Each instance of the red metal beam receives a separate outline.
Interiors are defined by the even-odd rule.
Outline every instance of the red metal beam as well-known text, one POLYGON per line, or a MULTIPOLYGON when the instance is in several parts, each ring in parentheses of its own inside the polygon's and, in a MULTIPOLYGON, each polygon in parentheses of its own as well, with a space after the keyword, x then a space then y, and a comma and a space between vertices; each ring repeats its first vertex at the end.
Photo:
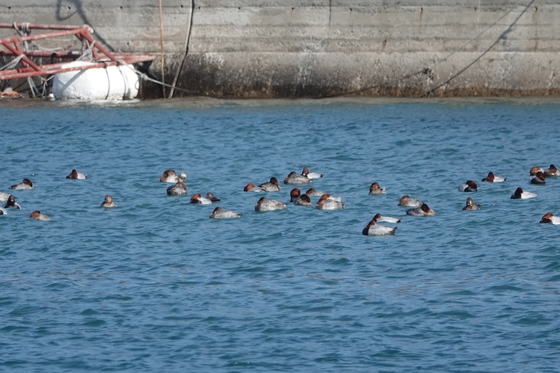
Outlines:
POLYGON ((50 38, 61 37, 70 35, 85 34, 89 35, 89 31, 92 30, 89 26, 85 26, 87 27, 82 27, 75 29, 53 32, 38 34, 34 35, 11 37, 13 38, 2 39, 3 41, 11 43, 18 41, 18 42, 27 41, 31 41, 50 38))
MULTIPOLYGON (((58 66, 44 65, 42 70, 38 71, 30 70, 29 68, 25 69, 17 69, 15 73, 13 70, 4 71, 0 71, 0 81, 10 79, 16 79, 30 77, 34 76, 49 75, 65 72, 72 71, 78 71, 90 69, 95 68, 103 68, 107 67, 112 66, 122 65, 122 63, 117 61, 107 61, 94 63, 86 66, 64 67, 66 68, 60 67, 61 64, 54 64, 58 66)), ((127 62, 127 64, 132 64, 134 63, 143 62, 142 60, 134 61, 132 60, 127 62)))
POLYGON ((0 28, 14 28, 14 24, 18 29, 22 29, 26 27, 29 29, 62 30, 70 30, 83 27, 85 26, 63 25, 39 25, 35 24, 17 23, 8 24, 6 23, 0 23, 0 28))
MULTIPOLYGON (((0 71, 0 80, 14 79, 44 75, 50 75, 62 72, 71 71, 75 71, 126 64, 131 64, 153 60, 156 57, 152 55, 137 55, 125 53, 115 53, 111 52, 101 45, 96 42, 91 36, 92 28, 88 26, 68 26, 46 25, 16 24, 17 28, 58 30, 62 31, 42 33, 42 34, 13 37, 0 40, 0 47, 4 46, 4 50, 0 49, 0 55, 17 57, 21 57, 21 63, 23 67, 0 71), (74 35, 83 43, 85 39, 90 43, 93 55, 96 61, 92 64, 85 66, 79 66, 67 67, 68 62, 43 65, 38 65, 29 59, 29 57, 41 57, 64 58, 75 60, 83 54, 81 52, 68 50, 59 50, 54 52, 34 51, 23 52, 21 42, 74 35)), ((13 28, 14 24, 0 24, 0 28, 13 28)))
POLYGON ((13 53, 18 56, 23 56, 22 61, 24 62, 21 62, 30 66, 35 70, 40 70, 39 66, 37 65, 26 56, 21 50, 19 43, 14 43, 14 47, 13 47, 7 42, 2 41, 2 45, 12 52, 13 53))

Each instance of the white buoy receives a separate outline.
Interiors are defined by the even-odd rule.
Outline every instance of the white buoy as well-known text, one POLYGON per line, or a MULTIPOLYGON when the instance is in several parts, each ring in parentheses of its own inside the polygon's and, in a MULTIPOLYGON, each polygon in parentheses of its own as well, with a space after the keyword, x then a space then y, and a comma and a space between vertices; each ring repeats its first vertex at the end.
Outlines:
MULTIPOLYGON (((55 74, 53 81, 52 93, 56 99, 95 100, 123 100, 132 99, 137 96, 139 87, 139 80, 138 76, 135 72, 134 67, 130 65, 122 65, 120 66, 111 66, 104 68, 96 68, 66 72, 55 74)), ((82 66, 86 66, 94 63, 83 61, 75 61, 66 65, 67 67, 82 66)))

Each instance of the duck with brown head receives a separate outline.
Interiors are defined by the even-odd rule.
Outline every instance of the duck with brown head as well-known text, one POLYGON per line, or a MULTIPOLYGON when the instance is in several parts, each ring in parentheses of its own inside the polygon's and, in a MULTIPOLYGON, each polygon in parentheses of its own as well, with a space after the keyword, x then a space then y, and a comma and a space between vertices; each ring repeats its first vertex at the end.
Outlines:
POLYGON ((540 223, 544 223, 556 225, 560 225, 560 217, 554 216, 551 212, 547 213, 541 218, 540 223))
POLYGON ((530 181, 531 184, 545 184, 546 182, 546 177, 544 173, 540 171, 535 174, 536 175, 531 176, 530 181))
POLYGON ((265 190, 260 187, 258 187, 251 183, 249 183, 244 187, 244 191, 247 192, 254 192, 258 193, 261 192, 265 192, 265 190))
POLYGON ((398 227, 390 227, 377 224, 377 221, 374 217, 362 231, 362 235, 377 236, 394 235, 398 227))
POLYGON ((177 183, 167 188, 167 194, 170 195, 182 195, 187 193, 187 188, 185 184, 181 181, 178 181, 177 183))
POLYGON ((15 197, 16 196, 10 195, 8 198, 8 199, 3 207, 6 208, 22 209, 21 208, 21 206, 16 202, 15 197))
POLYGON ((338 210, 343 209, 345 208, 345 204, 340 201, 342 200, 338 197, 334 197, 333 198, 331 194, 323 194, 320 198, 316 205, 316 208, 322 210, 338 210))
POLYGON ((263 212, 286 209, 286 204, 282 202, 274 200, 267 199, 266 197, 261 197, 255 206, 255 210, 258 212, 263 212))
POLYGON ((307 195, 311 197, 312 196, 317 196, 319 197, 326 193, 318 191, 317 190, 313 188, 309 188, 305 193, 307 195))
POLYGON ((52 219, 47 215, 37 210, 35 211, 33 211, 30 216, 30 219, 42 221, 49 221, 52 219))
POLYGON ((275 192, 280 191, 279 183, 277 179, 275 177, 271 177, 269 182, 267 182, 263 183, 258 186, 259 188, 266 192, 275 192))
POLYGON ((71 173, 65 177, 68 179, 87 179, 87 175, 83 173, 79 172, 75 169, 72 169, 71 173))
POLYGON ((10 189, 23 190, 29 189, 33 189, 34 187, 32 181, 26 178, 21 181, 23 182, 10 186, 10 189))
POLYGON ((518 187, 514 192, 510 198, 511 199, 528 199, 537 197, 537 194, 531 192, 525 191, 520 187, 518 187))
POLYGON ((296 172, 292 172, 284 179, 284 183, 287 184, 291 185, 308 184, 312 182, 312 180, 306 176, 297 174, 296 172))
POLYGON ((436 212, 432 210, 428 205, 424 203, 419 207, 414 209, 406 210, 406 214, 408 215, 415 216, 434 216, 436 212))
POLYGON ((385 187, 381 188, 378 182, 373 182, 375 183, 372 183, 369 189, 369 193, 370 195, 375 194, 385 194, 386 192, 386 191, 385 187))
POLYGON ((459 187, 459 191, 464 192, 475 192, 479 189, 477 189, 477 185, 474 181, 470 180, 469 180, 465 183, 460 185, 459 187))
POLYGON ((160 178, 160 182, 172 183, 176 183, 180 181, 184 183, 185 181, 186 183, 187 175, 185 171, 184 171, 179 175, 177 175, 175 171, 171 169, 164 171, 161 177, 160 178))
POLYGON ((495 182, 493 183, 499 182, 503 182, 507 180, 508 179, 500 176, 498 176, 493 174, 493 172, 489 172, 487 176, 488 177, 483 178, 482 181, 491 182, 495 182))
POLYGON ((540 167, 536 166, 533 166, 530 170, 530 175, 533 176, 537 174, 539 172, 544 172, 544 169, 540 167))
POLYGON ((197 193, 192 196, 191 195, 190 203, 193 204, 204 204, 204 205, 208 204, 212 204, 212 200, 208 198, 204 197, 197 193))
POLYGON ((422 201, 418 200, 407 195, 404 195, 404 196, 400 198, 398 205, 404 207, 420 207, 423 203, 422 201))
POLYGON ((464 210, 478 210, 482 207, 480 205, 474 202, 472 198, 468 197, 466 201, 466 205, 461 209, 464 210))
POLYGON ((560 170, 557 169, 554 164, 551 164, 549 168, 546 170, 545 171, 545 176, 550 177, 556 177, 560 176, 560 170))
POLYGON ((209 218, 215 219, 232 218, 236 218, 241 216, 242 214, 229 210, 225 210, 219 207, 216 207, 212 213, 209 218))
POLYGON ((113 200, 111 196, 109 195, 105 195, 103 203, 101 205, 102 207, 109 208, 116 207, 117 205, 113 200))
POLYGON ((315 172, 310 172, 308 168, 306 167, 304 167, 302 171, 302 175, 305 176, 310 179, 316 179, 321 178, 325 175, 315 172))

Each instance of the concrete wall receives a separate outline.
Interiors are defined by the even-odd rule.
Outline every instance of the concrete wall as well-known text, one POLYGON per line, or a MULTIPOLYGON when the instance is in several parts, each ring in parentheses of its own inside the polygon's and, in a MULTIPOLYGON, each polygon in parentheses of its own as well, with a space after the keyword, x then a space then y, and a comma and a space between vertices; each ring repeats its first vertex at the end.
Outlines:
MULTIPOLYGON (((548 0, 518 1, 496 0, 431 0, 425 1, 363 0, 163 0, 165 81, 170 84, 179 71, 178 86, 189 92, 175 91, 175 96, 202 95, 233 97, 321 97, 351 92, 359 94, 408 96, 505 95, 534 95, 559 94, 560 44, 560 3, 548 0), (187 55, 183 63, 189 29, 191 29, 187 55), (469 41, 462 50, 456 50, 469 41)), ((86 23, 94 27, 98 39, 113 50, 158 54, 158 59, 151 65, 150 74, 161 80, 161 52, 158 0, 4 0, 0 8, 0 23, 15 22, 79 24, 86 23)), ((161 97, 162 89, 149 84, 142 90, 145 97, 161 97)))

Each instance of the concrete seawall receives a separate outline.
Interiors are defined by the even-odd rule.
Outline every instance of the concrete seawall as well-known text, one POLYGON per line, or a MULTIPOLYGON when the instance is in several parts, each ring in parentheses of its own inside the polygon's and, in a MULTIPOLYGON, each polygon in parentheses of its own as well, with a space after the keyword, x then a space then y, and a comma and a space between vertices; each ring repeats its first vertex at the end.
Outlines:
MULTIPOLYGON (((559 95, 560 91, 559 71, 560 67, 560 4, 554 1, 458 0, 401 1, 385 0, 163 0, 163 46, 160 42, 160 21, 158 0, 114 0, 110 2, 87 0, 5 0, 0 13, 0 23, 23 22, 53 24, 88 24, 96 30, 96 39, 114 51, 148 53, 159 55, 148 71, 154 78, 171 84, 177 76, 177 87, 186 91, 175 90, 174 96, 203 95, 222 97, 325 97, 347 93, 369 95, 418 96, 559 95)), ((142 88, 143 97, 162 97, 162 87, 149 83, 142 88)))

